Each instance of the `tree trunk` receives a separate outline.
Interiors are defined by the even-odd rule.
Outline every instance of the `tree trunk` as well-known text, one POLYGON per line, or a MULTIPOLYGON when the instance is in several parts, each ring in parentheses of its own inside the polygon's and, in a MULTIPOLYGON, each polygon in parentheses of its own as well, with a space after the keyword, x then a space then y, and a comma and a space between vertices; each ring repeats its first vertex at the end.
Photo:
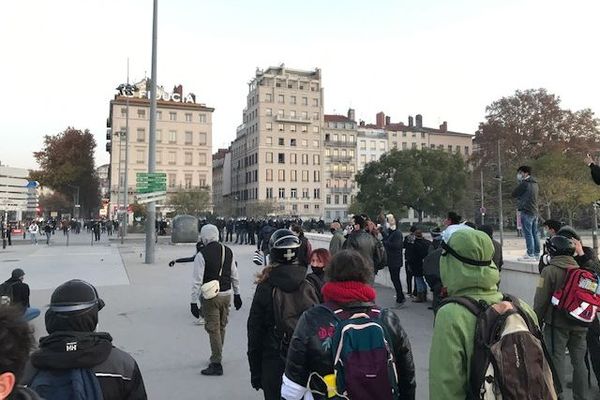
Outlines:
POLYGON ((421 210, 416 211, 418 212, 418 222, 421 223, 422 223, 423 217, 423 211, 421 210))
POLYGON ((548 203, 550 202, 546 203, 546 219, 551 219, 551 212, 550 203, 548 203))

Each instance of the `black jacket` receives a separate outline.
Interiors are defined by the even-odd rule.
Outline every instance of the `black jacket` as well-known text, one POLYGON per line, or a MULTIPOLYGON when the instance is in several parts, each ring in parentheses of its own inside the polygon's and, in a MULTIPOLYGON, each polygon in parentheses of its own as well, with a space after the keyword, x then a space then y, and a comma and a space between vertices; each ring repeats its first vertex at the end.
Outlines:
MULTIPOLYGON (((313 307, 305 312, 300 318, 290 345, 286 362, 285 376, 302 387, 307 385, 310 373, 315 372, 321 376, 325 376, 333 373, 333 356, 332 351, 324 346, 323 342, 328 339, 327 335, 319 335, 323 330, 335 325, 336 320, 332 313, 323 307, 313 307)), ((414 400, 416 384, 415 377, 415 370, 412 352, 408 337, 401 325, 398 316, 389 310, 383 310, 381 316, 382 325, 388 334, 393 349, 399 380, 400 400, 414 400)), ((313 378, 310 386, 313 391, 314 398, 318 400, 327 398, 316 394, 314 391, 327 392, 321 380, 313 378)), ((373 307, 372 303, 345 304, 346 309, 350 308, 360 310, 368 309, 373 307)))
POLYGON ((300 246, 298 250, 298 255, 297 259, 300 264, 306 267, 310 264, 310 255, 312 252, 312 247, 310 243, 306 237, 303 235, 299 237, 300 241, 300 246))
POLYGON ((45 400, 36 395, 38 394, 28 388, 20 386, 14 386, 13 390, 7 399, 10 400, 45 400))
POLYGON ((26 367, 23 383, 28 386, 38 370, 47 369, 61 369, 90 368, 95 374, 98 379, 105 400, 145 400, 147 397, 141 373, 135 360, 127 353, 117 348, 112 345, 112 337, 107 333, 61 332, 56 332, 48 336, 41 338, 39 349, 31 355, 26 367), (66 351, 66 344, 76 342, 76 350, 66 351))
POLYGON ((599 166, 594 163, 593 163, 589 165, 593 181, 598 185, 600 185, 600 166, 599 166))
POLYGON ((386 237, 384 237, 383 242, 387 255, 387 263, 389 268, 401 268, 403 265, 403 236, 400 230, 396 229, 397 230, 389 230, 389 231, 386 237))
POLYGON ((258 250, 260 250, 266 253, 268 253, 269 245, 269 241, 272 234, 272 233, 276 231, 276 229, 272 226, 267 224, 260 229, 257 245, 258 250))
POLYGON ((503 263, 503 251, 502 246, 499 242, 492 238, 492 240, 494 247, 495 252, 494 253, 493 260, 499 271, 502 269, 503 263))
POLYGON ((273 268, 268 279, 257 286, 250 310, 247 324, 248 346, 247 353, 252 380, 259 380, 271 371, 263 369, 263 361, 271 359, 280 359, 280 342, 275 333, 275 322, 273 306, 273 289, 277 287, 286 292, 292 292, 297 291, 306 276, 306 267, 296 264, 287 265, 279 264, 273 268))
POLYGON ((427 256, 431 242, 426 239, 422 238, 415 238, 414 242, 411 247, 411 251, 407 255, 407 262, 409 263, 413 275, 419 277, 423 276, 423 259, 427 256))
POLYGON ((539 189, 537 181, 531 176, 530 176, 525 179, 516 187, 512 193, 512 197, 517 199, 517 209, 522 212, 525 212, 529 214, 538 215, 538 195, 539 189))
POLYGON ((13 296, 11 304, 12 304, 21 308, 24 310, 30 306, 30 289, 28 285, 24 283, 19 279, 15 278, 11 278, 4 282, 12 285, 12 292, 13 296))
POLYGON ((370 260, 374 268, 377 257, 376 251, 377 243, 375 238, 369 233, 364 230, 359 230, 359 231, 351 233, 347 238, 343 245, 343 249, 352 249, 358 251, 365 259, 370 260))

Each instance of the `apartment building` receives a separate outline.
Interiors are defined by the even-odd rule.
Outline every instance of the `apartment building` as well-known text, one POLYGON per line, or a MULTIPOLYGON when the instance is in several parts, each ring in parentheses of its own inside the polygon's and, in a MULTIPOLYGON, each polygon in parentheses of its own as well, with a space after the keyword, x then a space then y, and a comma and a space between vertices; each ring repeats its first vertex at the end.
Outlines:
POLYGON ((357 169, 357 139, 358 133, 354 109, 349 109, 347 115, 333 115, 325 114, 324 119, 324 154, 323 173, 325 181, 325 193, 324 216, 326 221, 337 219, 346 220, 348 216, 348 208, 357 191, 354 179, 357 169))
POLYGON ((378 161, 384 153, 388 152, 388 137, 385 129, 376 125, 360 123, 357 129, 357 165, 359 172, 363 169, 367 163, 374 161, 378 161))
MULTIPOLYGON (((196 97, 192 92, 184 96, 182 86, 178 85, 170 93, 162 87, 157 87, 156 156, 156 171, 167 173, 167 191, 172 192, 183 189, 208 188, 212 187, 212 114, 215 109, 196 102, 196 97)), ((128 150, 128 181, 129 203, 133 203, 136 183, 136 173, 148 171, 148 161, 150 102, 149 80, 145 79, 135 84, 137 91, 128 94, 119 92, 110 103, 106 149, 110 154, 110 215, 112 216, 122 202, 125 168, 125 151, 128 150), (129 106, 129 126, 128 143, 126 143, 127 102, 129 106)))
POLYGON ((212 159, 212 202, 215 207, 223 201, 223 197, 228 195, 231 190, 230 178, 231 176, 231 153, 229 149, 218 149, 217 153, 213 154, 212 159))
POLYGON ((232 158, 232 196, 235 201, 235 212, 239 215, 249 215, 253 205, 265 201, 274 203, 276 214, 309 218, 322 217, 323 191, 324 185, 322 176, 323 146, 323 93, 320 68, 308 71, 286 68, 283 64, 278 67, 270 67, 265 70, 257 69, 255 76, 248 85, 247 103, 243 113, 243 123, 237 128, 236 137, 231 146, 232 158))

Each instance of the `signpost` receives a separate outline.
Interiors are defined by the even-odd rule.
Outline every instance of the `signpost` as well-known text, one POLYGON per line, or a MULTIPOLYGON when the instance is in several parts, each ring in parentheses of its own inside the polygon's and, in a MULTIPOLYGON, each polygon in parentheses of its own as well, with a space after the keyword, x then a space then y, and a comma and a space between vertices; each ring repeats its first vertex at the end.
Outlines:
POLYGON ((137 173, 136 178, 136 190, 137 194, 136 196, 137 202, 142 204, 157 201, 161 201, 166 199, 166 173, 159 173, 137 173))

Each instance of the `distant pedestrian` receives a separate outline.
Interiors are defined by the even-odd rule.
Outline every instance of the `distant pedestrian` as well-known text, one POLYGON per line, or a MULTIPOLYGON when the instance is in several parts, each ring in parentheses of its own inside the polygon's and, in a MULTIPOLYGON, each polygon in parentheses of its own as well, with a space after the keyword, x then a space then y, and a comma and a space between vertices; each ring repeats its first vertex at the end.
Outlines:
POLYGON ((50 239, 53 232, 53 230, 51 225, 49 222, 46 222, 45 226, 44 224, 44 232, 46 236, 46 244, 49 245, 50 243, 50 239))
POLYGON ((517 171, 517 178, 519 184, 512 193, 512 197, 517 199, 517 206, 520 214, 523 231, 523 235, 525 239, 527 252, 525 256, 520 259, 524 261, 538 261, 540 253, 540 246, 538 234, 538 197, 539 187, 537 182, 531 175, 532 169, 528 166, 520 166, 517 171))
POLYGON ((390 277, 396 293, 396 304, 402 306, 405 302, 405 298, 400 277, 400 272, 403 265, 403 241, 404 243, 402 232, 398 229, 396 220, 393 214, 386 215, 387 229, 383 242, 387 255, 388 266, 390 277))
POLYGON ((492 240, 494 247, 494 253, 493 260, 499 271, 501 271, 503 264, 503 251, 501 243, 497 241, 493 238, 493 227, 490 225, 481 225, 478 229, 486 233, 492 240))
POLYGON ((330 241, 329 246, 329 251, 332 257, 339 251, 342 250, 344 243, 346 239, 344 236, 343 231, 341 225, 339 221, 333 221, 331 225, 330 230, 333 236, 330 241))
POLYGON ((31 221, 33 222, 29 225, 28 229, 32 243, 33 244, 37 245, 38 243, 38 239, 39 227, 35 221, 31 221))
POLYGON ((427 285, 424 278, 423 263, 424 258, 427 256, 431 243, 429 240, 425 239, 421 230, 417 229, 414 233, 415 239, 412 245, 412 250, 410 254, 409 262, 411 266, 413 275, 415 279, 416 295, 412 302, 421 303, 427 301, 427 285))
POLYGON ((98 221, 93 221, 91 222, 92 226, 92 232, 94 236, 94 240, 97 241, 99 241, 101 236, 101 229, 100 222, 98 221))
POLYGON ((0 304, 8 304, 17 308, 20 310, 26 320, 29 321, 40 315, 40 309, 30 307, 30 289, 28 284, 24 283, 25 272, 21 268, 17 268, 12 271, 10 278, 0 285, 0 304))

